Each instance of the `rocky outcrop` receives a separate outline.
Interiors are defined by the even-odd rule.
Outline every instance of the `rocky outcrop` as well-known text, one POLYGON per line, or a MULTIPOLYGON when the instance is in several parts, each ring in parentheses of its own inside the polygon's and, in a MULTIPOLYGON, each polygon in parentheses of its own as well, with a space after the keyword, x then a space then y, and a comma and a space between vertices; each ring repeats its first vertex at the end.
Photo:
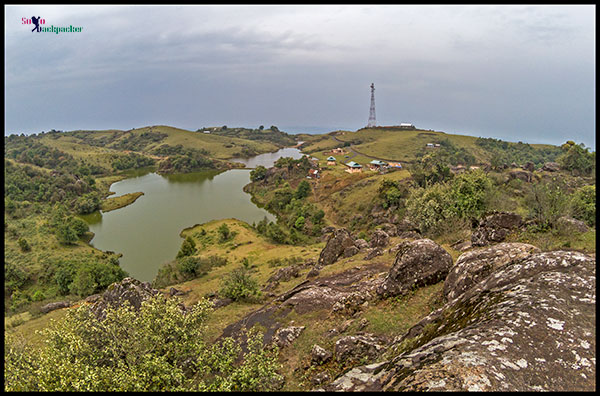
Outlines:
POLYGON ((502 242, 510 232, 516 229, 522 225, 522 218, 517 213, 497 212, 484 217, 480 222, 478 228, 472 233, 471 241, 473 246, 485 246, 492 243, 502 242))
POLYGON ((375 248, 381 247, 382 248, 386 247, 389 243, 389 240, 390 236, 386 232, 381 229, 377 229, 372 232, 370 243, 370 247, 375 248))
POLYGON ((397 236, 398 230, 398 229, 397 225, 390 223, 384 223, 379 226, 379 229, 385 232, 389 237, 393 237, 397 236))
POLYGON ((321 365, 327 363, 333 357, 332 353, 328 351, 316 344, 312 347, 311 354, 311 363, 314 365, 321 365))
POLYGON ((524 258, 534 253, 540 252, 540 249, 532 245, 521 243, 500 243, 487 248, 479 249, 468 252, 461 255, 449 273, 444 283, 444 295, 447 300, 451 300, 459 296, 483 279, 502 266, 519 259, 524 258))
POLYGON ((381 248, 377 247, 373 248, 369 248, 367 249, 367 253, 363 259, 368 261, 371 260, 376 257, 384 254, 384 252, 381 248))
POLYGON ((270 343, 275 333, 286 321, 286 316, 292 312, 300 315, 319 310, 333 312, 334 305, 338 311, 356 311, 361 309, 362 304, 376 296, 375 290, 381 282, 388 266, 379 262, 369 266, 355 267, 330 276, 311 278, 304 281, 288 291, 280 295, 276 299, 257 310, 249 314, 237 322, 230 325, 224 330, 222 336, 227 337, 235 337, 242 334, 244 329, 248 329, 258 323, 264 330, 264 344, 270 343))
MULTIPOLYGON (((397 356, 390 360, 376 361, 372 364, 354 368, 321 389, 333 391, 358 391, 362 390, 407 391, 590 391, 595 389, 595 286, 596 280, 595 259, 579 252, 559 251, 527 254, 528 246, 513 246, 508 250, 516 255, 513 260, 486 248, 494 264, 487 275, 479 271, 480 279, 470 286, 463 284, 462 293, 412 327, 406 334, 395 341, 388 350, 397 356)), ((469 251, 472 260, 458 258, 463 263, 471 262, 477 272, 481 267, 469 251)))
POLYGON ((339 257, 343 255, 344 250, 354 245, 354 240, 350 234, 346 229, 342 228, 334 231, 329 238, 325 247, 321 252, 317 264, 321 267, 332 264, 337 261, 339 257))
POLYGON ((151 297, 160 293, 160 291, 151 287, 150 282, 141 282, 133 278, 127 277, 120 282, 111 284, 103 294, 100 299, 95 302, 91 307, 92 312, 101 320, 106 316, 105 311, 108 306, 115 307, 121 306, 124 302, 128 302, 135 310, 139 310, 143 301, 151 297))
POLYGON ((40 310, 43 313, 47 313, 57 309, 67 308, 71 306, 71 302, 69 301, 59 301, 61 302, 57 302, 49 303, 41 307, 40 310))
POLYGON ((297 338, 298 338, 305 328, 305 326, 289 326, 291 327, 282 328, 278 329, 273 339, 276 344, 281 348, 289 345, 297 338))
POLYGON ((541 170, 544 171, 552 172, 556 172, 560 170, 560 167, 558 163, 554 162, 547 162, 542 166, 541 170))
POLYGON ((523 170, 516 169, 508 172, 509 179, 517 179, 522 180, 526 182, 531 182, 533 179, 533 173, 523 170))
POLYGON ((565 216, 561 216, 557 221, 557 226, 564 229, 564 230, 577 232, 581 233, 589 231, 589 227, 582 221, 569 217, 565 216))
POLYGON ((377 293, 384 297, 403 294, 414 288, 437 283, 445 278, 452 266, 453 261, 449 253, 436 243, 429 239, 421 239, 413 241, 405 241, 398 245, 398 251, 393 265, 383 282, 377 289, 377 293))
POLYGON ((534 172, 535 168, 535 164, 533 162, 529 161, 524 165, 522 167, 523 169, 530 172, 534 172))
POLYGON ((351 361, 359 361, 366 358, 369 359, 375 359, 384 349, 385 341, 372 334, 362 334, 358 335, 351 335, 342 337, 336 341, 334 349, 335 357, 338 363, 346 364, 351 361))
POLYGON ((363 239, 356 239, 355 241, 355 245, 359 250, 363 250, 369 248, 369 243, 363 239))

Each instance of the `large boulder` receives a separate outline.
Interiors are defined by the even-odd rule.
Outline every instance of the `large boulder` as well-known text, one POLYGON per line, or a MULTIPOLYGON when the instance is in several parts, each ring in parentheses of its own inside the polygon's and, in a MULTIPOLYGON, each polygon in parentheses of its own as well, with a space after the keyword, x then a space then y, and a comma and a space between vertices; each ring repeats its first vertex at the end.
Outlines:
POLYGON ((535 170, 535 164, 533 162, 529 161, 522 167, 522 168, 527 171, 532 172, 535 170))
POLYGON ((385 342, 384 342, 373 334, 360 334, 341 337, 341 338, 336 341, 334 349, 335 356, 338 363, 346 364, 350 361, 359 361, 366 358, 369 359, 373 359, 379 356, 379 355, 384 349, 385 342))
POLYGON ((557 221, 557 225, 567 231, 583 233, 589 231, 589 227, 587 226, 585 222, 566 216, 561 216, 557 221))
POLYGON ((106 315, 105 311, 107 307, 117 307, 122 305, 126 302, 130 304, 137 311, 141 306, 142 302, 155 295, 160 294, 159 290, 152 288, 149 282, 142 282, 133 278, 127 277, 120 282, 111 284, 98 300, 92 305, 91 310, 101 321, 106 315))
POLYGON ((58 302, 55 302, 49 303, 41 307, 40 310, 43 313, 47 313, 57 309, 67 308, 71 306, 71 302, 69 301, 62 301, 58 302))
POLYGON ((386 296, 404 294, 414 288, 437 283, 445 278, 452 266, 453 260, 449 253, 436 243, 429 239, 420 239, 413 241, 405 241, 398 245, 398 251, 393 265, 383 282, 377 289, 377 295, 386 296))
POLYGON ((323 348, 316 344, 314 344, 312 349, 311 352, 311 363, 315 365, 321 365, 327 363, 332 357, 332 353, 323 348))
POLYGON ((343 255, 344 251, 349 247, 354 246, 354 240, 350 234, 345 228, 341 228, 334 231, 329 238, 325 247, 321 252, 318 261, 318 266, 322 267, 323 266, 332 264, 337 261, 339 257, 343 255))
POLYGON ((471 241, 473 246, 485 246, 492 243, 502 242, 511 231, 516 229, 522 225, 522 219, 520 215, 514 213, 502 212, 495 212, 483 218, 480 222, 478 228, 472 233, 471 241))
POLYGON ((389 240, 390 236, 389 237, 388 233, 381 229, 377 229, 372 232, 370 243, 370 247, 374 248, 381 247, 385 247, 389 244, 389 240))
POLYGON ((290 345, 297 338, 298 338, 305 328, 305 326, 290 326, 285 328, 279 328, 276 332, 273 339, 276 344, 281 348, 290 345))
POLYGON ((359 250, 363 250, 369 248, 369 243, 363 239, 356 239, 355 241, 355 245, 359 250))
POLYGON ((596 265, 594 258, 578 252, 566 251, 553 251, 533 254, 500 264, 488 276, 474 284, 460 295, 423 319, 390 346, 394 358, 390 360, 375 360, 374 364, 354 368, 324 387, 323 390, 436 391, 595 391, 596 312, 595 307, 596 265))
POLYGON ((384 223, 379 226, 379 230, 380 229, 386 233, 389 237, 396 237, 398 232, 397 225, 390 223, 384 223))
POLYGON ((493 272, 502 266, 514 261, 525 258, 534 253, 540 252, 540 249, 532 245, 521 243, 501 243, 486 248, 474 250, 461 255, 449 273, 444 283, 444 295, 447 300, 451 300, 459 296, 493 272))
POLYGON ((512 170, 508 173, 509 179, 518 179, 527 182, 531 182, 533 179, 533 173, 530 172, 525 170, 513 169, 515 170, 512 170))
POLYGON ((554 162, 547 162, 542 166, 541 170, 544 171, 552 172, 556 172, 560 170, 560 167, 558 163, 554 162))

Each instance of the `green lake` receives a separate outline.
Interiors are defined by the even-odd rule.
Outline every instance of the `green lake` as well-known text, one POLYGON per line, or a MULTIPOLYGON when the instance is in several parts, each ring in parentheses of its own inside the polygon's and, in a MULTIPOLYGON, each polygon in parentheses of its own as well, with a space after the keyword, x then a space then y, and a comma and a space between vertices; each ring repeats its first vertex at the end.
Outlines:
MULTIPOLYGON (((211 171, 161 176, 155 173, 148 173, 123 180, 111 185, 110 190, 115 192, 114 196, 140 191, 145 193, 131 205, 105 213, 98 212, 82 217, 88 222, 90 229, 95 235, 90 244, 98 249, 123 254, 120 260, 121 267, 133 277, 142 281, 152 281, 163 263, 174 260, 183 240, 179 235, 184 228, 218 219, 235 218, 251 224, 256 223, 265 217, 272 222, 276 220, 274 216, 251 202, 251 196, 243 191, 243 186, 250 182, 248 169, 235 169, 223 172, 211 171)), ((254 167, 258 163, 269 166, 279 157, 284 156, 301 157, 300 152, 296 149, 285 148, 276 153, 270 153, 245 160, 235 160, 244 163, 249 167, 254 167)))

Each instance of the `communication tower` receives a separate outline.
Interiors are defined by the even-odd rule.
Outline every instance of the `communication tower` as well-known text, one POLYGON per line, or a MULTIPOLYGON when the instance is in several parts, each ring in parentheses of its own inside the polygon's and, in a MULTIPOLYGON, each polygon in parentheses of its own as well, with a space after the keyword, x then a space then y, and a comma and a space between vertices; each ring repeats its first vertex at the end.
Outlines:
POLYGON ((375 90, 373 82, 370 87, 371 87, 371 96, 370 113, 368 121, 367 127, 375 127, 376 125, 375 105, 374 92, 375 90))

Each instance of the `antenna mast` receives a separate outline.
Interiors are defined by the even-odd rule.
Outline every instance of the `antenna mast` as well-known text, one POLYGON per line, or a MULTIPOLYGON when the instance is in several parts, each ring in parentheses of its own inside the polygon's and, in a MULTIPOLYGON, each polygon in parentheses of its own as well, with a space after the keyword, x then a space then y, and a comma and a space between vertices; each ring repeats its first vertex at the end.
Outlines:
POLYGON ((371 96, 370 113, 368 122, 367 127, 374 127, 376 126, 375 105, 374 92, 375 90, 373 82, 370 87, 371 87, 371 96))

